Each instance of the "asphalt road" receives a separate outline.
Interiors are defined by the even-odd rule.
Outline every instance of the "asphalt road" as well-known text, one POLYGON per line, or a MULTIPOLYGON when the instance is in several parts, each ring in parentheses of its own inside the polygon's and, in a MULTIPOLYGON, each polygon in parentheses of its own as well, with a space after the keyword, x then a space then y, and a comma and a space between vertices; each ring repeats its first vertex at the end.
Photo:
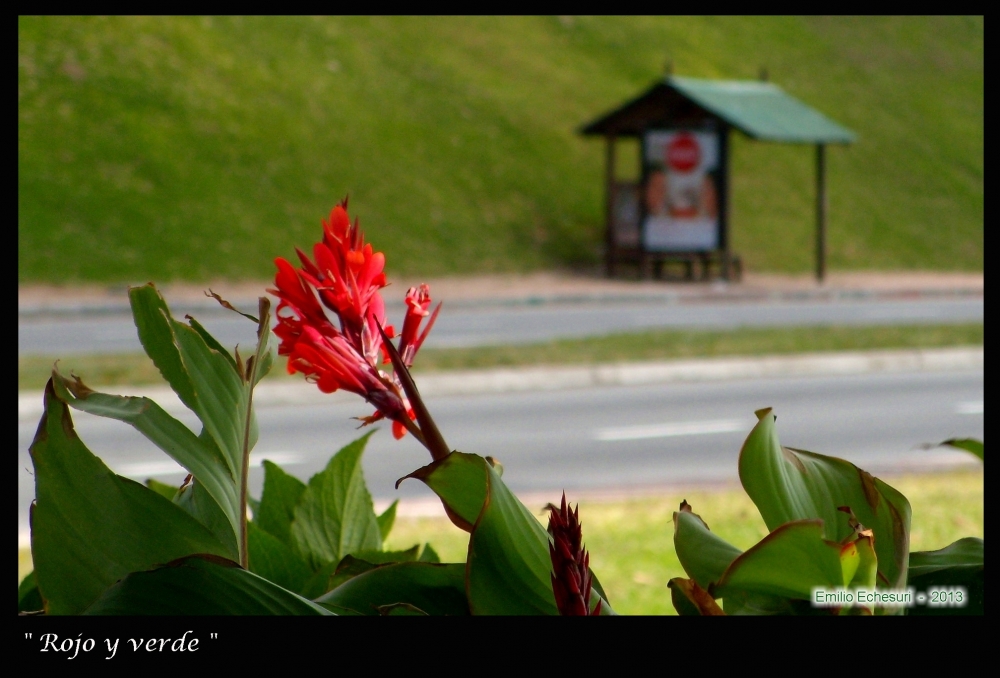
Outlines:
MULTIPOLYGON (((909 373, 719 381, 491 395, 428 398, 428 406, 451 447, 498 458, 505 467, 504 479, 517 493, 551 492, 554 501, 560 490, 612 489, 633 490, 678 483, 736 481, 739 448, 755 422, 754 409, 773 406, 782 444, 845 458, 874 473, 922 470, 969 462, 965 452, 918 447, 956 436, 984 437, 984 376, 981 369, 950 373, 909 373)), ((253 460, 269 458, 304 480, 323 467, 334 452, 359 434, 351 417, 371 413, 360 399, 331 398, 330 405, 260 408, 260 437, 253 460)), ((115 471, 141 481, 150 476, 177 484, 184 477, 179 467, 126 424, 73 412, 80 438, 115 471)), ((384 426, 371 439, 363 462, 368 485, 376 500, 432 496, 419 481, 407 480, 395 491, 395 480, 430 461, 429 456, 410 436, 396 442, 384 426)), ((28 451, 37 422, 19 422, 18 443, 19 538, 27 533, 27 508, 34 493, 28 451)), ((251 495, 259 496, 263 475, 258 465, 251 473, 251 495)))
MULTIPOLYGON (((445 307, 425 345, 440 348, 528 343, 566 337, 581 337, 654 328, 695 329, 733 329, 739 327, 904 324, 946 324, 984 321, 984 299, 931 299, 902 300, 865 300, 701 303, 697 305, 659 302, 547 304, 536 306, 494 306, 482 309, 445 307)), ((107 315, 98 317, 18 318, 18 355, 64 356, 74 354, 142 352, 130 315, 107 315)), ((197 319, 226 346, 254 344, 254 324, 230 312, 197 314, 197 319)), ((402 309, 389 309, 390 322, 401 323, 402 309)))

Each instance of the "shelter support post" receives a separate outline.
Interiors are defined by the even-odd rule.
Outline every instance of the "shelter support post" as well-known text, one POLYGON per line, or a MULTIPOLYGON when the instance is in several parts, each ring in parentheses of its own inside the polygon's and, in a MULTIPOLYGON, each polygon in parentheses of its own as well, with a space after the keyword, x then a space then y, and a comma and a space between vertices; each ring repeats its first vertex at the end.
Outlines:
POLYGON ((825 144, 817 144, 816 149, 816 275, 818 284, 823 284, 826 274, 826 219, 827 203, 825 181, 825 144))
POLYGON ((615 153, 616 137, 612 133, 606 136, 606 261, 606 273, 609 278, 613 278, 616 274, 617 262, 616 242, 614 230, 615 180, 615 153))

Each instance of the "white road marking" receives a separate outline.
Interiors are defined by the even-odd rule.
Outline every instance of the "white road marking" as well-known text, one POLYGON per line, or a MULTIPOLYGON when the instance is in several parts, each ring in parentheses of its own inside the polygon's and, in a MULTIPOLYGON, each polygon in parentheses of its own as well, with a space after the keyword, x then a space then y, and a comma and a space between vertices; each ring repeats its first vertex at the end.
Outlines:
MULTIPOLYGON (((187 473, 185 469, 171 459, 155 461, 140 462, 118 465, 115 470, 120 475, 133 478, 141 478, 165 476, 181 473, 187 473)), ((264 459, 283 465, 292 465, 301 462, 303 458, 301 454, 290 452, 260 452, 251 454, 250 463, 251 467, 259 466, 264 459)))
POLYGON ((752 423, 737 419, 683 422, 631 426, 601 429, 594 432, 594 439, 602 441, 619 441, 669 437, 713 434, 735 432, 740 431, 749 432, 752 427, 752 423))
POLYGON ((984 403, 983 399, 978 401, 972 401, 960 402, 955 405, 955 414, 965 414, 969 415, 982 414, 984 413, 984 403))

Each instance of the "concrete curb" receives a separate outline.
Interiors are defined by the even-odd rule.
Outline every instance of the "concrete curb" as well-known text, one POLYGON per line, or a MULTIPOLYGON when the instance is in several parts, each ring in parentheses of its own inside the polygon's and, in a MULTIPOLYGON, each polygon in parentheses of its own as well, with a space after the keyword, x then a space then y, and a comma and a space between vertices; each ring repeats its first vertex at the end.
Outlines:
MULTIPOLYGON (((417 379, 421 393, 426 397, 546 391, 601 386, 625 386, 677 382, 798 376, 828 376, 920 371, 927 372, 984 368, 984 347, 959 347, 954 348, 822 353, 746 358, 733 357, 641 363, 628 363, 555 367, 549 366, 420 374, 417 379)), ((254 402, 259 407, 317 405, 360 400, 352 393, 323 394, 313 385, 296 381, 262 383, 255 391, 254 402)), ((168 387, 147 388, 122 386, 113 390, 129 395, 149 397, 173 415, 187 410, 168 387)), ((18 421, 28 421, 42 416, 42 391, 18 392, 18 421)))

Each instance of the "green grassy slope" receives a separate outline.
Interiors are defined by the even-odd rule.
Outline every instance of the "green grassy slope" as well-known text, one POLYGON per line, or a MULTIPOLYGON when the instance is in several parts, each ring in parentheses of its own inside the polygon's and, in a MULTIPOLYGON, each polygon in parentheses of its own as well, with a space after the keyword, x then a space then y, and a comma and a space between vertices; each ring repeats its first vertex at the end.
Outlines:
MULTIPOLYGON (((374 245, 386 252, 391 273, 437 275, 593 264, 601 248, 603 143, 577 135, 579 126, 641 91, 660 75, 668 58, 678 75, 752 79, 765 64, 773 81, 860 134, 857 145, 828 152, 831 268, 983 268, 983 18, 213 18, 21 18, 19 22, 18 264, 20 282, 129 282, 271 277, 274 255, 292 256, 294 244, 307 247, 319 236, 319 220, 346 193, 374 245)), ((733 226, 735 247, 750 270, 805 271, 811 267, 813 152, 809 147, 754 143, 736 135, 733 158, 733 226)))

